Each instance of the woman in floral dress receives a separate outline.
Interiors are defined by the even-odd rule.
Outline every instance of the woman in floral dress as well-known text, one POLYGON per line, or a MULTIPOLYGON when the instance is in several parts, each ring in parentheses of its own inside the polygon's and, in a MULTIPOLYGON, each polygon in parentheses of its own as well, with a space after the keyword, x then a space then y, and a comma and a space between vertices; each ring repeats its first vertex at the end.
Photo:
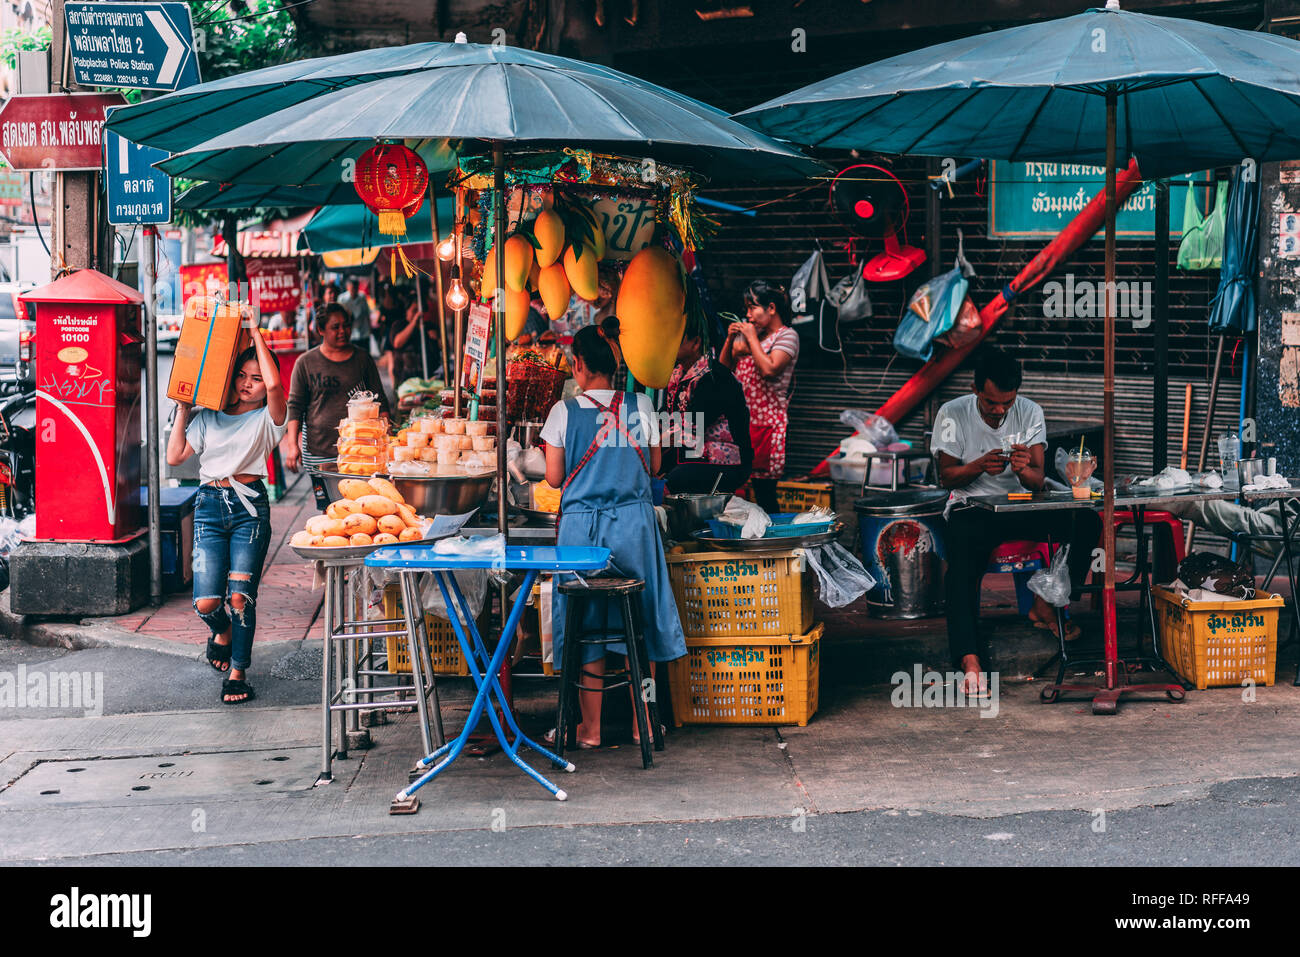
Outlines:
POLYGON ((734 369, 749 407, 751 443, 753 447, 752 483, 757 503, 769 513, 778 511, 776 485, 784 473, 789 402, 799 346, 798 334, 790 328, 791 308, 785 287, 761 280, 753 283, 745 291, 746 321, 732 323, 728 328, 727 339, 719 357, 722 363, 734 369))

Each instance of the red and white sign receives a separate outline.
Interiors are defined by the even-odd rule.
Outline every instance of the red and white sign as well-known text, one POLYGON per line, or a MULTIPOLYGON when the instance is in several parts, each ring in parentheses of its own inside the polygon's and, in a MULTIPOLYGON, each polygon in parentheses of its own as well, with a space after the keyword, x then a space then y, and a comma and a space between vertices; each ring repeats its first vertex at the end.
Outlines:
POLYGON ((299 304, 301 296, 300 274, 297 261, 292 259, 247 259, 245 263, 250 289, 251 303, 264 317, 282 311, 294 311, 299 304))
POLYGON ((48 95, 14 95, 0 109, 0 150, 14 170, 99 170, 102 165, 102 134, 107 111, 111 108, 124 105, 124 97, 114 93, 65 93, 48 95))
POLYGON ((465 343, 465 357, 462 386, 473 392, 478 392, 487 356, 491 322, 491 306, 481 303, 474 303, 468 309, 468 325, 465 343))
POLYGON ((194 296, 219 296, 226 299, 229 295, 227 267, 224 263, 217 263, 182 265, 179 270, 182 292, 182 305, 194 296))

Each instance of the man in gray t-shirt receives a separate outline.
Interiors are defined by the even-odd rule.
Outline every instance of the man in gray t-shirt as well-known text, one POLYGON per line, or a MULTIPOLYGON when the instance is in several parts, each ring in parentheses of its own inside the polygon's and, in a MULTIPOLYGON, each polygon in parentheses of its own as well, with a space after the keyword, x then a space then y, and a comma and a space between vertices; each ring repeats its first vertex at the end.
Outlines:
POLYGON ((347 416, 347 402, 353 392, 363 390, 375 393, 385 415, 391 414, 374 360, 366 352, 350 343, 351 317, 341 305, 333 302, 325 307, 321 345, 303 354, 294 365, 288 401, 288 428, 281 447, 285 465, 294 472, 304 460, 308 466, 317 466, 336 457, 339 421, 347 416))
MULTIPOLYGON (((991 349, 982 353, 976 365, 972 393, 944 404, 936 416, 931 446, 941 486, 971 495, 998 495, 1043 489, 1046 428, 1040 406, 1017 394, 1023 379, 1019 363, 1007 353, 991 349)), ((971 694, 984 687, 981 663, 988 660, 987 642, 979 633, 980 584, 994 550, 1006 541, 1069 543, 1069 565, 1072 590, 1083 586, 1100 534, 1100 520, 1090 509, 1046 510, 999 514, 972 506, 952 509, 945 538, 949 566, 945 577, 947 628, 953 661, 964 673, 965 689, 971 694)), ((1038 626, 1057 633, 1055 609, 1037 595, 1029 617, 1038 626)))

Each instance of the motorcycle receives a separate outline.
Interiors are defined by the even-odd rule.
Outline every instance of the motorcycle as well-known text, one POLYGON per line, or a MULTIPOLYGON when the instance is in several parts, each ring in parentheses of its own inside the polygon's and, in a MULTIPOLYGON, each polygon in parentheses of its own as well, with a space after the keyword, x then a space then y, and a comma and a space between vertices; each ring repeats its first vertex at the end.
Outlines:
POLYGON ((34 453, 36 421, 35 392, 27 392, 6 398, 0 406, 0 516, 21 520, 35 513, 34 453))

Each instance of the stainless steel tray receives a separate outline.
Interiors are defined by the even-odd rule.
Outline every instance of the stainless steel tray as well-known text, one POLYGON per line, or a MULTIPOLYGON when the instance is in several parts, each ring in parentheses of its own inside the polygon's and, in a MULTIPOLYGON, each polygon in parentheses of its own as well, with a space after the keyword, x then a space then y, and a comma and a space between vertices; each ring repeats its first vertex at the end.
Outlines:
POLYGON ((843 523, 836 522, 829 530, 805 536, 791 536, 749 539, 726 539, 713 537, 710 530, 700 530, 694 533, 695 539, 713 550, 728 551, 783 551, 800 547, 809 547, 826 544, 836 541, 844 528, 843 523))
MULTIPOLYGON (((296 546, 286 542, 295 554, 307 561, 325 560, 330 561, 338 561, 361 560, 377 548, 388 547, 383 545, 343 546, 326 547, 320 546, 296 546)), ((431 541, 448 536, 436 536, 435 538, 422 540, 431 541)))

